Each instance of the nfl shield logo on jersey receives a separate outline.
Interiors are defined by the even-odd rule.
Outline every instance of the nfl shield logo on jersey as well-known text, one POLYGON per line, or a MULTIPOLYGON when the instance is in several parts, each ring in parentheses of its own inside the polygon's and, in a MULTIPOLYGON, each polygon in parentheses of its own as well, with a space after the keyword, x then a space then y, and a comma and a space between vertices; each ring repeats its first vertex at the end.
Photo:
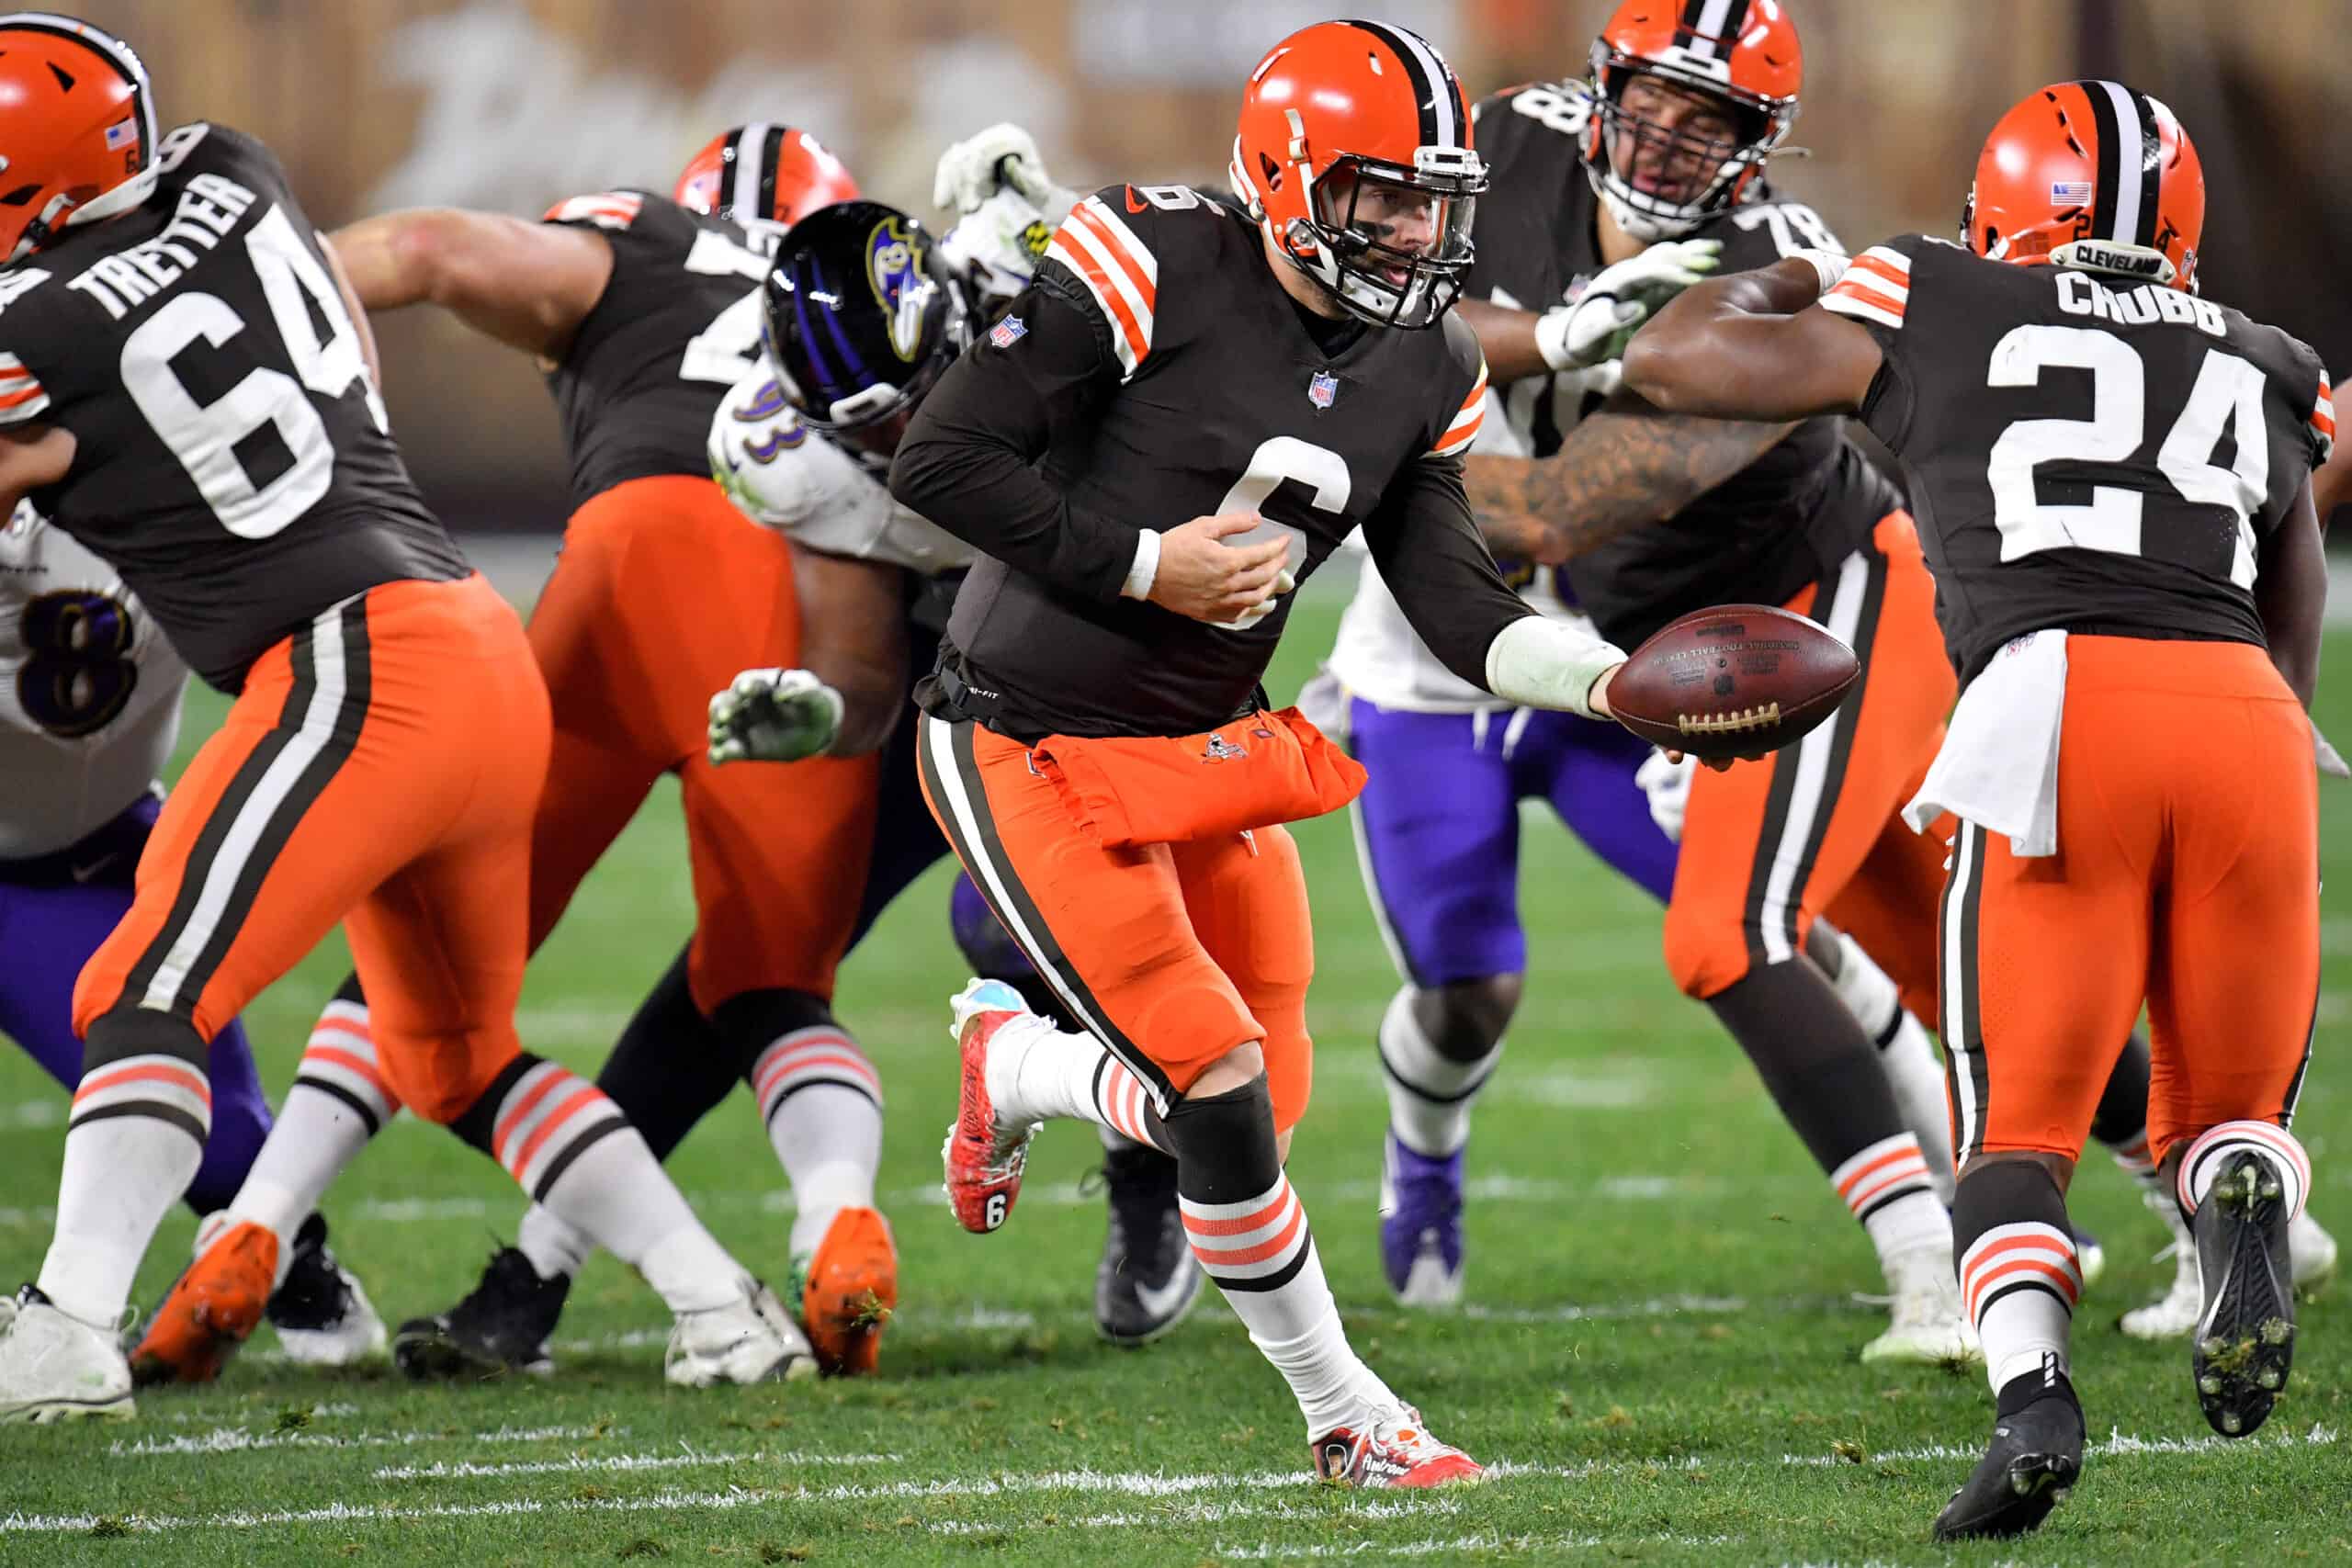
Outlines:
POLYGON ((1310 401, 1318 409, 1329 409, 1334 402, 1337 388, 1336 377, 1329 372, 1316 372, 1311 378, 1307 391, 1310 401))
POLYGON ((1018 315, 1007 315, 989 331, 989 342, 1000 349, 1007 348, 1026 334, 1027 330, 1024 321, 1018 315))

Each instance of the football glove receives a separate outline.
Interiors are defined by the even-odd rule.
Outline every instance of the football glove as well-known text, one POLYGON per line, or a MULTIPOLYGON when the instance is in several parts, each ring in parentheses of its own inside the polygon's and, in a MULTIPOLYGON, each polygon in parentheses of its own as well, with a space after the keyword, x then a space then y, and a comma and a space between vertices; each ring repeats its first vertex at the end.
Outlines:
POLYGON ((945 149, 936 165, 933 197, 935 206, 970 215, 1001 188, 1011 187, 1041 211, 1049 224, 1057 225, 1066 219, 1077 197, 1051 181, 1033 137, 1022 127, 1002 121, 945 149))
POLYGON ((1037 205, 1019 190, 1005 186, 967 211, 940 242, 940 255, 967 271, 985 300, 996 305, 1009 301, 1027 288, 1056 229, 1037 205))
POLYGON ((838 735, 844 707, 840 694, 808 670, 770 668, 741 671, 729 686, 712 696, 708 707, 708 758, 714 765, 746 760, 790 762, 824 752, 838 735))
POLYGON ((1680 842, 1695 763, 1686 753, 1678 761, 1670 760, 1664 750, 1655 751, 1636 770, 1635 784, 1645 792, 1652 819, 1669 840, 1680 842))
POLYGON ((1654 243, 1636 255, 1601 270, 1572 302, 1552 309, 1538 319, 1536 344, 1546 365, 1555 372, 1583 368, 1621 355, 1624 339, 1655 310, 1718 265, 1721 241, 1695 240, 1654 243))

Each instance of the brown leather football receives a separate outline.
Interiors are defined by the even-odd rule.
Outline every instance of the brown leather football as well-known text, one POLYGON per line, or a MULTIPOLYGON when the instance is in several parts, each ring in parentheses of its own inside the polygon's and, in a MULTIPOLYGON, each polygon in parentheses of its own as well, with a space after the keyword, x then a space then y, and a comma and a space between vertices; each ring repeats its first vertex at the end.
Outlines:
POLYGON ((1860 676, 1858 657, 1847 644, 1811 620, 1773 606, 1732 604, 1695 612, 1671 622, 1645 642, 1614 675, 1605 694, 1610 709, 1628 728, 1658 746, 1689 753, 1704 761, 1760 757, 1793 742, 1831 715, 1860 676))

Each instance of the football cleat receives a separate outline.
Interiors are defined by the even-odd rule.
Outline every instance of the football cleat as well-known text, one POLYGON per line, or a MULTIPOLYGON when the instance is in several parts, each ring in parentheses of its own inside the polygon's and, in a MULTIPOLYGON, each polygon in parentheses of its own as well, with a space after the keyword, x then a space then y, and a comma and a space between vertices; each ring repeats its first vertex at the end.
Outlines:
MULTIPOLYGON (((2170 1197, 2150 1194, 2146 1202, 2171 1228, 2176 1239, 2165 1254, 2175 1260, 2175 1278, 2165 1295, 2148 1304, 2123 1314, 2119 1326, 2131 1337, 2152 1340, 2182 1337, 2194 1330, 2205 1306, 2194 1237, 2170 1197)), ((2290 1220, 2287 1233, 2293 1283, 2299 1292, 2314 1292, 2334 1275, 2339 1252, 2333 1237, 2306 1212, 2290 1220)))
POLYGON ((2070 1393, 2038 1399, 2012 1416, 1998 1417, 1987 1452, 1935 1519, 1934 1535, 1937 1540, 2015 1537, 2038 1528, 2075 1483, 2081 1471, 2085 1434, 2083 1413, 2070 1393))
POLYGON ((299 1227, 288 1272, 270 1298, 265 1312, 290 1361, 311 1367, 343 1367, 382 1353, 387 1348, 387 1330, 356 1279, 341 1266, 327 1245, 328 1228, 322 1215, 313 1213, 299 1227))
POLYGON ((2200 1406, 2213 1430, 2232 1438, 2250 1435, 2262 1426, 2287 1381, 2291 1363, 2295 1328, 2285 1196, 2279 1174, 2266 1156, 2249 1150, 2229 1155, 2191 1220, 2205 1304, 2193 1331, 2191 1370, 2200 1406))
POLYGON ((516 1372, 543 1376, 554 1371, 547 1343, 560 1316, 571 1281, 566 1275, 543 1280, 521 1250, 505 1247, 493 1253, 476 1288, 444 1314, 403 1321, 391 1342, 394 1363, 413 1379, 492 1378, 516 1372))
POLYGON ((57 1308, 37 1287, 28 1283, 16 1297, 0 1299, 0 1422, 41 1424, 77 1418, 125 1419, 136 1414, 131 1373, 122 1353, 116 1325, 89 1324, 57 1308))
POLYGON ((1402 1144, 1392 1128, 1386 1134, 1379 1204, 1382 1259, 1388 1281, 1400 1305, 1441 1310, 1460 1304, 1465 1260, 1463 1228, 1464 1150, 1442 1158, 1421 1155, 1402 1144))
POLYGON ((808 1340, 772 1291, 747 1277, 740 1281, 738 1297, 718 1306, 678 1314, 665 1355, 664 1377, 672 1385, 692 1387, 793 1381, 815 1375, 818 1369, 808 1340))
POLYGON ((1357 1487, 1425 1488, 1480 1481, 1484 1469, 1460 1450, 1439 1441, 1428 1432, 1417 1409, 1398 1404, 1370 1412, 1359 1426, 1337 1427, 1314 1439, 1311 1445, 1317 1474, 1324 1480, 1357 1487))
POLYGON ((279 1240, 269 1228, 251 1222, 232 1220, 225 1212, 208 1216, 198 1227, 195 1258, 170 1290, 130 1359, 132 1374, 140 1384, 210 1382, 263 1319, 275 1288, 279 1240))
POLYGON ((881 1336, 896 1308, 898 1256, 888 1221, 874 1208, 854 1207, 838 1211, 812 1255, 796 1262, 791 1293, 820 1370, 833 1376, 871 1374, 877 1366, 881 1336))
POLYGON ((1103 1169, 1107 1186, 1108 1226, 1096 1280, 1095 1319, 1102 1338, 1123 1348, 1138 1348, 1170 1331, 1184 1319, 1199 1297, 1204 1277, 1193 1254, 1178 1205, 1175 1160, 1154 1149, 1125 1139, 1105 1150, 1103 1169))
POLYGON ((1890 1327, 1863 1348, 1860 1358, 1866 1363, 1888 1362, 1939 1365, 1973 1361, 1982 1358, 1975 1332, 1966 1318, 1948 1247, 1931 1247, 1896 1256, 1886 1262, 1886 1273, 1893 1293, 1890 1327))
POLYGON ((944 1143, 944 1189, 957 1222, 968 1232, 986 1235, 1002 1225, 1018 1196, 1029 1147, 1041 1124, 1006 1125, 998 1119, 986 1081, 990 1043, 1007 1024, 1035 1016, 1014 988, 1001 981, 974 979, 951 1000, 953 1036, 958 1043, 962 1065, 958 1116, 944 1143))

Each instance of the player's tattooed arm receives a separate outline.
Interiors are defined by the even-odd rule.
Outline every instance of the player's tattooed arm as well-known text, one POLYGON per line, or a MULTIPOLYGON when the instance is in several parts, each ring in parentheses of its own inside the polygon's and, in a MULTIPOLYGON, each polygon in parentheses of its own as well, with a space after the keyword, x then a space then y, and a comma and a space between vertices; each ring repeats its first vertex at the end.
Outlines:
POLYGON ((2307 479, 2281 522, 2265 539, 2254 592, 2271 659, 2289 686, 2308 710, 2315 689, 2328 582, 2325 552, 2313 506, 2311 483, 2307 479))
POLYGON ((1792 423, 1737 422, 1666 413, 1621 390, 1570 432, 1558 454, 1547 459, 1472 456, 1465 466, 1469 501, 1487 541, 1498 556, 1550 566, 1587 553, 1630 530, 1670 517, 1695 499, 1744 469, 1793 429, 1792 423))

